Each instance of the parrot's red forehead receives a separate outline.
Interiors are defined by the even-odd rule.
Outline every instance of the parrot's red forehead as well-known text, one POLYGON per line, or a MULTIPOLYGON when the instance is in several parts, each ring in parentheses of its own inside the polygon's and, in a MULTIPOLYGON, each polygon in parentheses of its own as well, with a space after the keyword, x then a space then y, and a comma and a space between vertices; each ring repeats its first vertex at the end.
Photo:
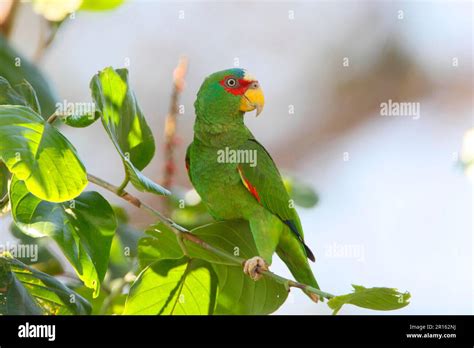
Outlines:
POLYGON ((236 76, 232 75, 227 75, 220 81, 219 82, 224 88, 226 91, 234 95, 243 95, 254 81, 242 78, 237 78, 236 76), (236 82, 234 86, 230 85, 230 80, 234 80, 236 82))

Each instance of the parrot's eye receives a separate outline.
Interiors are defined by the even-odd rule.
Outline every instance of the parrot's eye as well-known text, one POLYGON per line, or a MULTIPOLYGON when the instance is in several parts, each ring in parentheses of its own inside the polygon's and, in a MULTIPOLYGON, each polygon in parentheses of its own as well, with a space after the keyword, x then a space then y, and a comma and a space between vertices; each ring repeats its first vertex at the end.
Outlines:
POLYGON ((225 85, 230 88, 234 88, 238 85, 238 81, 234 78, 232 77, 225 79, 225 85))

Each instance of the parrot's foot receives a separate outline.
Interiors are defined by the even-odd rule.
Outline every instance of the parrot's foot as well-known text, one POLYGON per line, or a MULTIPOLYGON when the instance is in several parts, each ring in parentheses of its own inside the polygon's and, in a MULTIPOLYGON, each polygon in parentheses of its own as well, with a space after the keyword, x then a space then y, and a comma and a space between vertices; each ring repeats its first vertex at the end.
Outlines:
POLYGON ((260 272, 268 270, 268 266, 264 259, 258 256, 253 257, 253 258, 246 260, 244 266, 243 270, 248 276, 255 281, 261 279, 262 275, 260 272))

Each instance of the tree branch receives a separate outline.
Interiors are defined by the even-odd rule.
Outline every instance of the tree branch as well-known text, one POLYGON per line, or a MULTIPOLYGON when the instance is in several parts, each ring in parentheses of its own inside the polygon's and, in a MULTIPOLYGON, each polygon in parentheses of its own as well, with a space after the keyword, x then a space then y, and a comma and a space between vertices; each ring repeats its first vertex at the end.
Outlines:
MULTIPOLYGON (((178 241, 185 239, 198 245, 203 248, 232 262, 243 266, 246 260, 226 252, 207 243, 195 235, 185 228, 177 224, 157 210, 146 204, 136 197, 114 185, 103 180, 91 174, 88 174, 88 180, 93 183, 115 194, 136 207, 146 210, 155 216, 160 220, 172 228, 178 239, 178 241)), ((305 284, 300 283, 280 276, 268 271, 262 271, 261 274, 278 282, 284 285, 288 288, 294 287, 300 289, 314 301, 317 302, 320 297, 329 299, 335 296, 305 284)), ((184 249, 185 255, 187 252, 184 249)))
POLYGON ((51 116, 50 115, 46 121, 47 123, 52 124, 57 120, 59 116, 58 115, 57 111, 55 111, 51 116))
MULTIPOLYGON (((169 109, 165 122, 165 128, 164 132, 165 138, 164 169, 164 173, 162 185, 169 188, 173 186, 173 178, 176 170, 176 166, 174 158, 174 152, 177 142, 176 136, 177 118, 179 110, 179 97, 185 86, 185 77, 187 70, 188 61, 186 57, 181 57, 173 74, 173 88, 169 109)), ((167 208, 169 211, 169 204, 167 208)))

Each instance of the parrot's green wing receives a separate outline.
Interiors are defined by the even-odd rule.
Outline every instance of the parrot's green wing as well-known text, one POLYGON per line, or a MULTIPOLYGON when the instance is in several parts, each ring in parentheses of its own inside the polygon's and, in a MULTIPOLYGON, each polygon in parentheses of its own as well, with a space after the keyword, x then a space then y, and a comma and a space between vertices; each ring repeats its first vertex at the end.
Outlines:
POLYGON ((300 220, 292 201, 285 187, 280 174, 272 158, 263 146, 256 140, 251 138, 240 147, 240 150, 244 150, 249 154, 247 158, 254 158, 255 161, 248 163, 240 163, 238 167, 239 173, 243 184, 259 203, 283 221, 290 229, 302 244, 308 258, 313 261, 315 260, 313 253, 304 242, 304 238, 300 220))

